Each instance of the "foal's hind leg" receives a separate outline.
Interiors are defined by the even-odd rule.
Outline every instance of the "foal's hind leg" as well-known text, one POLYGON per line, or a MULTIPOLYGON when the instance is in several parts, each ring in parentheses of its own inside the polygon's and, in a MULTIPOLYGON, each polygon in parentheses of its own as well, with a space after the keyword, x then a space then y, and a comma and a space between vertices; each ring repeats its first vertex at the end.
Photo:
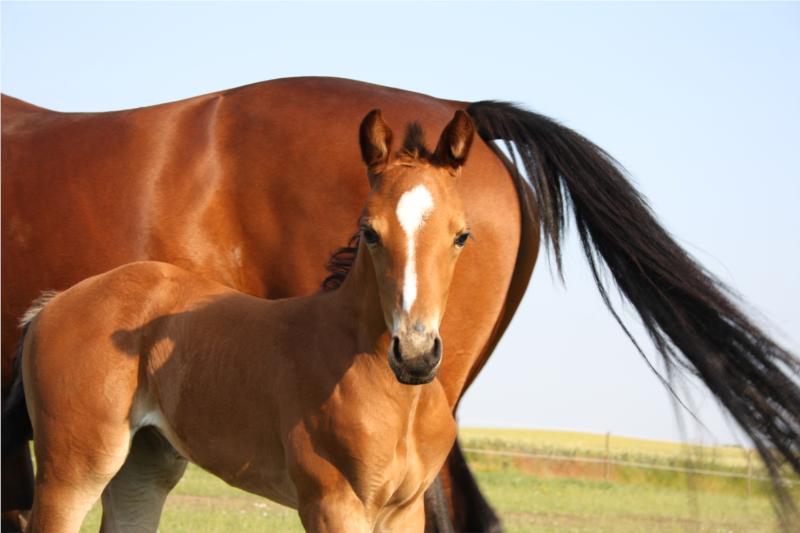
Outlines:
POLYGON ((127 425, 111 424, 98 424, 86 432, 74 431, 54 418, 42 416, 46 421, 40 419, 35 426, 35 448, 37 460, 36 482, 33 506, 27 532, 77 533, 87 512, 98 499, 106 485, 123 465, 128 451, 130 432, 127 425))
POLYGON ((101 532, 105 533, 130 532, 153 532, 157 531, 162 510, 168 494, 180 480, 186 468, 187 463, 155 428, 145 427, 138 431, 133 438, 130 451, 124 465, 102 493, 103 512, 101 532))

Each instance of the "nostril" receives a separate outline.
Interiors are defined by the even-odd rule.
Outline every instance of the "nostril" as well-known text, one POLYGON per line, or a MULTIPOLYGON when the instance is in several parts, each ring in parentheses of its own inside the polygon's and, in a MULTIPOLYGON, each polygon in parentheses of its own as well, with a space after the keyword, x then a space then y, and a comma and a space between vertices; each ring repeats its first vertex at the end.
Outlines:
POLYGON ((395 336, 394 338, 393 336, 393 341, 392 352, 393 356, 398 363, 402 362, 402 358, 400 348, 399 338, 395 336))
POLYGON ((433 358, 434 362, 438 362, 440 360, 442 352, 442 345, 439 337, 437 336, 434 340, 433 351, 432 349, 433 358))

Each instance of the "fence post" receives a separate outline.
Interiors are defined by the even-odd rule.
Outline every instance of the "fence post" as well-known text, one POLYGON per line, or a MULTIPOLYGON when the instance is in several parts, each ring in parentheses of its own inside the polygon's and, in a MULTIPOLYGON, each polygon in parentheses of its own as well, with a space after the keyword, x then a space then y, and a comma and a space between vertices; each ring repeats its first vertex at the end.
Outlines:
POLYGON ((605 438, 605 445, 604 468, 604 478, 606 482, 609 481, 609 467, 610 445, 610 432, 607 432, 605 438))
POLYGON ((748 498, 751 494, 752 470, 752 449, 748 449, 747 456, 747 492, 748 498))

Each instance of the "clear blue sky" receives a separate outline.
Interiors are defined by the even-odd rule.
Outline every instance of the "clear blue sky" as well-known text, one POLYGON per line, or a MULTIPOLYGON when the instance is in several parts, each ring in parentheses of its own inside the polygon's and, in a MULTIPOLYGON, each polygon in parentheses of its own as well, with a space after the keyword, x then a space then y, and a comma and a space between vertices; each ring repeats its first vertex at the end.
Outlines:
MULTIPOLYGON (((509 99, 565 122, 601 145, 625 165, 666 226, 715 273, 741 293, 766 326, 797 354, 800 350, 800 67, 800 4, 608 4, 438 3, 434 4, 104 3, 2 3, 2 91, 57 110, 106 110, 154 104, 277 77, 304 75, 327 75, 349 77, 460 100, 509 99)), ((603 308, 582 257, 573 245, 566 253, 566 290, 541 261, 519 313, 489 364, 461 406, 462 424, 570 429, 660 438, 680 438, 669 398, 603 308)), ((732 441, 730 428, 702 387, 690 386, 698 410, 712 436, 689 426, 692 439, 732 441)))

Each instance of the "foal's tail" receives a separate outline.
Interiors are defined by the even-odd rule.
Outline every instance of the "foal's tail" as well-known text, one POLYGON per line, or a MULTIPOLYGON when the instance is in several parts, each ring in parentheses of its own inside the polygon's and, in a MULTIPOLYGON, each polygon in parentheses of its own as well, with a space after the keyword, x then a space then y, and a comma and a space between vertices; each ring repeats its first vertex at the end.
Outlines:
POLYGON ((32 427, 27 408, 21 370, 23 349, 25 340, 32 322, 47 304, 58 293, 54 292, 45 292, 38 298, 26 312, 20 322, 22 332, 17 349, 16 357, 14 361, 14 380, 8 394, 4 399, 2 407, 2 458, 8 457, 18 452, 21 447, 25 446, 32 437, 32 427))
MULTIPOLYGON (((611 273, 618 289, 636 309, 648 333, 665 362, 667 370, 686 369, 700 377, 753 441, 775 483, 783 511, 795 512, 794 503, 777 482, 781 462, 787 462, 800 474, 800 361, 768 337, 734 304, 735 297, 724 285, 689 256, 659 224, 643 198, 635 190, 616 161, 586 138, 550 119, 504 102, 484 101, 471 104, 467 109, 481 136, 495 151, 499 148, 489 141, 501 140, 512 155, 515 167, 510 169, 518 184, 525 181, 516 167, 519 162, 532 183, 544 235, 554 253, 557 268, 561 269, 561 244, 567 211, 571 208, 586 256, 603 300, 632 341, 636 343, 610 302, 604 270, 611 273)), ((533 206, 522 203, 528 217, 533 206)))

